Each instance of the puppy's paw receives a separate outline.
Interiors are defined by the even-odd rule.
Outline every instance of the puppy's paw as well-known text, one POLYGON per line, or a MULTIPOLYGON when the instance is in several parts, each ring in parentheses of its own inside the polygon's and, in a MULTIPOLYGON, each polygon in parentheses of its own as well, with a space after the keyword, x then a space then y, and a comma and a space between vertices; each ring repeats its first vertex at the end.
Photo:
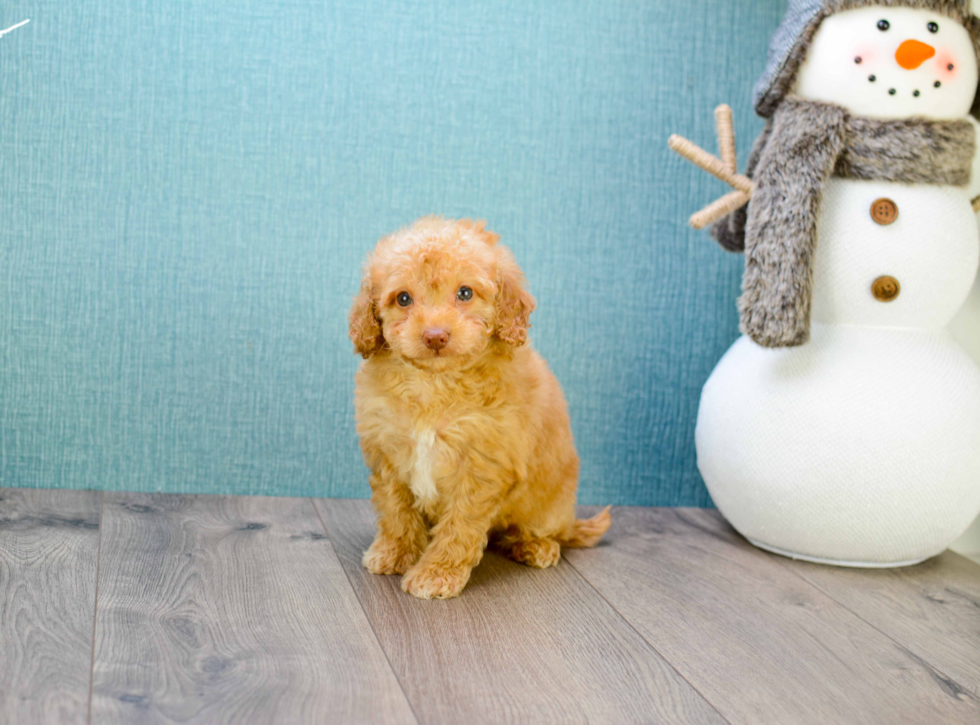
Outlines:
POLYGON ((412 550, 393 540, 378 536, 363 556, 362 564, 369 572, 379 575, 402 575, 413 566, 420 556, 420 552, 412 550))
POLYGON ((446 569, 435 567, 426 567, 418 566, 409 570, 403 578, 401 584, 403 591, 421 599, 446 599, 458 596, 464 588, 470 576, 470 569, 446 569))
POLYGON ((555 540, 544 538, 535 538, 518 541, 514 544, 509 553, 514 560, 536 568, 548 568, 558 565, 561 556, 560 545, 555 540))

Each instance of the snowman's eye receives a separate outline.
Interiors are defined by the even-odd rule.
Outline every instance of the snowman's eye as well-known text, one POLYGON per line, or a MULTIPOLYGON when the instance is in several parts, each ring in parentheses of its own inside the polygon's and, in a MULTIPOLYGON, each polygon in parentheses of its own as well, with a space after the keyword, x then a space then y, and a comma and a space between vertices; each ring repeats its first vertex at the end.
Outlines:
POLYGON ((878 22, 877 26, 880 31, 887 31, 890 27, 890 23, 886 20, 883 19, 878 22))
POLYGON ((937 33, 939 29, 939 28, 938 24, 934 22, 931 22, 927 24, 927 29, 932 33, 937 33))

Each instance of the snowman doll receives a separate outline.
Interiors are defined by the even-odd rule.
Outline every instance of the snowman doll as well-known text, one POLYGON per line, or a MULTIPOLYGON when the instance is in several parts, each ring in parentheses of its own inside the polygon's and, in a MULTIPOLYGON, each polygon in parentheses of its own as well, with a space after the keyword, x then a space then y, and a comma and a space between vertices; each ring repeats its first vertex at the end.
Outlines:
POLYGON ((851 566, 887 567, 913 564, 943 551, 980 514, 980 368, 946 329, 970 294, 980 261, 980 239, 972 199, 980 190, 976 111, 980 25, 967 0, 790 0, 787 16, 771 42, 768 67, 755 89, 755 109, 767 124, 755 144, 744 175, 737 174, 729 109, 718 109, 720 159, 675 136, 670 147, 731 184, 733 192, 691 218, 698 228, 714 221, 713 234, 724 248, 746 254, 740 307, 742 335, 722 359, 703 389, 696 432, 699 469, 718 509, 753 545, 795 558, 851 566))

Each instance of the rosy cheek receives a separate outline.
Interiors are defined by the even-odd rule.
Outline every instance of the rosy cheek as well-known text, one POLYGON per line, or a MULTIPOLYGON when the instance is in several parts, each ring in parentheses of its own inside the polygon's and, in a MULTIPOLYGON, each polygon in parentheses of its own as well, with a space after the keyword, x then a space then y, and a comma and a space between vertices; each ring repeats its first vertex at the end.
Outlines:
POLYGON ((874 64, 879 60, 880 52, 876 46, 868 45, 861 45, 854 47, 852 53, 852 60, 858 67, 862 68, 874 64), (857 62, 860 58, 860 63, 857 62))
POLYGON ((952 52, 944 50, 940 50, 937 54, 935 61, 935 68, 940 77, 946 80, 952 80, 956 78, 959 72, 959 63, 957 58, 952 52))

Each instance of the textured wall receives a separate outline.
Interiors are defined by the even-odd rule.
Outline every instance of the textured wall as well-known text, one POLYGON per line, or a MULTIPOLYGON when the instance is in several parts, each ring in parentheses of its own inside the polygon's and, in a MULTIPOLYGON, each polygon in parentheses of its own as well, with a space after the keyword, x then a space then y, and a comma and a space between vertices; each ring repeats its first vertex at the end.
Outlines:
POLYGON ((364 255, 378 237, 424 213, 484 217, 515 251, 540 302, 532 335, 567 390, 583 462, 582 501, 703 506, 709 499, 696 470, 692 437, 700 387, 737 332, 735 306, 741 263, 684 226, 687 215, 725 189, 665 150, 666 137, 675 130, 713 147, 713 106, 726 100, 735 107, 743 159, 760 124, 749 109, 749 93, 784 0, 511 0, 407 2, 400 0, 5 0, 0 10, 0 29, 30 16, 32 23, 0 39, 0 485, 363 497, 368 491, 353 429, 351 395, 356 359, 346 338, 346 312, 364 255))

